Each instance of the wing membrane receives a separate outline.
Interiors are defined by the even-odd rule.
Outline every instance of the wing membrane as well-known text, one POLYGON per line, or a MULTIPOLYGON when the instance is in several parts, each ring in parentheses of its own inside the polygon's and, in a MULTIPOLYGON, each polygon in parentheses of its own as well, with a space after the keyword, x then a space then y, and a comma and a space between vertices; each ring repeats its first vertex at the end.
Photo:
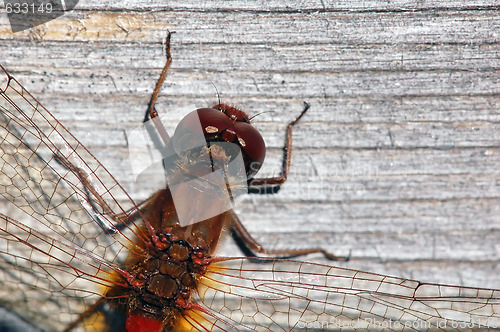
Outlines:
POLYGON ((99 284, 108 284, 96 276, 105 271, 99 264, 107 262, 122 262, 134 244, 131 239, 133 223, 124 225, 123 230, 111 236, 102 228, 98 226, 97 219, 110 225, 123 222, 127 215, 126 208, 136 207, 122 188, 100 163, 32 96, 0 66, 0 194, 12 204, 2 204, 2 213, 0 217, 0 305, 16 312, 29 321, 52 330, 62 330, 63 320, 53 319, 54 312, 63 312, 64 323, 74 319, 74 315, 83 313, 86 306, 97 298, 99 284), (14 219, 24 220, 22 224, 14 219))
MULTIPOLYGON (((115 233, 114 241, 106 240, 107 234, 96 221, 104 224, 112 229, 114 224, 121 222, 130 233, 132 228, 124 220, 127 216, 127 210, 136 208, 135 204, 112 176, 79 141, 70 134, 51 114, 14 79, 0 66, 0 86, 4 88, 0 92, 0 147, 1 151, 0 168, 2 175, 0 182, 0 194, 15 206, 65 238, 108 259, 116 259, 121 249, 117 246, 112 250, 108 244, 119 242, 125 247, 134 244, 129 240, 132 235, 124 231, 115 233)), ((36 223, 28 226, 36 228, 36 223)))
POLYGON ((21 315, 24 319, 37 326, 51 331, 60 330, 74 320, 101 297, 102 292, 112 284, 110 275, 113 265, 63 239, 59 240, 33 229, 0 213, 0 277, 2 284, 0 291, 0 305, 21 315))
POLYGON ((416 281, 317 264, 294 261, 257 259, 252 261, 240 258, 234 258, 212 265, 209 274, 201 280, 204 286, 200 290, 201 301, 213 312, 224 313, 224 317, 243 330, 273 331, 322 330, 337 330, 344 326, 349 330, 378 330, 401 331, 441 330, 445 331, 464 330, 483 330, 488 327, 500 328, 500 291, 422 283, 416 281))

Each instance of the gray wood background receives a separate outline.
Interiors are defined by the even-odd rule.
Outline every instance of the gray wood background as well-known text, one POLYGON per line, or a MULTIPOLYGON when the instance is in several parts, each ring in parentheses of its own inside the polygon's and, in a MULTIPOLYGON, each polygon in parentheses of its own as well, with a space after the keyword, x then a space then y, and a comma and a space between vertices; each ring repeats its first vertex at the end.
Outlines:
MULTIPOLYGON (((157 109, 162 112, 189 107, 204 107, 217 103, 214 82, 224 102, 236 105, 251 114, 266 112, 254 119, 269 148, 262 176, 278 173, 286 124, 300 113, 304 99, 313 107, 296 128, 291 175, 283 189, 276 196, 250 196, 237 208, 243 221, 254 236, 268 248, 303 248, 320 246, 338 255, 352 254, 352 260, 340 266, 434 282, 500 288, 500 1, 301 1, 293 4, 285 1, 139 1, 81 1, 76 10, 33 30, 12 34, 5 13, 0 14, 0 62, 101 160, 129 191, 139 198, 148 193, 136 191, 130 173, 126 131, 139 125, 164 61, 163 43, 167 29, 176 31, 172 41, 174 61, 157 109)), ((220 254, 234 255, 234 245, 228 240, 220 254)), ((318 254, 302 259, 325 263, 318 254)))

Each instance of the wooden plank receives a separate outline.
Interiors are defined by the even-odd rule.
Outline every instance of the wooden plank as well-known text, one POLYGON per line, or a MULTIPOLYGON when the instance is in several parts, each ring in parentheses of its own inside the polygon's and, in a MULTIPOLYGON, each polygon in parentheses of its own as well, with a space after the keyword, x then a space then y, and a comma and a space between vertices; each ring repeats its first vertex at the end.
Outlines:
POLYGON ((440 15, 440 11, 410 12, 364 12, 360 13, 340 12, 324 12, 319 10, 315 13, 264 13, 257 15, 252 12, 212 12, 205 14, 201 12, 161 12, 155 13, 97 12, 77 11, 68 13, 61 19, 52 21, 31 31, 25 31, 15 35, 10 32, 6 17, 2 17, 0 33, 6 38, 21 37, 45 40, 71 40, 112 41, 120 39, 124 42, 143 40, 152 41, 162 40, 167 29, 175 30, 182 34, 184 43, 197 43, 209 36, 212 43, 232 43, 298 45, 348 43, 352 45, 363 44, 385 44, 389 43, 426 44, 454 43, 459 44, 480 44, 497 42, 500 37, 490 32, 498 29, 499 20, 496 10, 479 10, 461 11, 445 10, 446 15, 440 15), (238 30, 233 29, 238 24, 238 30))
MULTIPOLYGON (((217 101, 213 81, 225 102, 233 103, 254 114, 269 110, 255 119, 270 149, 262 173, 267 176, 278 172, 285 127, 301 110, 303 99, 311 103, 311 110, 296 129, 292 176, 276 197, 249 196, 238 208, 243 221, 260 242, 271 248, 320 246, 342 256, 352 251, 352 260, 342 266, 436 282, 500 288, 499 211, 500 181, 499 154, 500 80, 498 54, 500 47, 498 1, 452 2, 362 1, 354 2, 305 1, 293 8, 286 2, 171 2, 162 5, 144 1, 89 1, 79 4, 79 9, 32 31, 11 34, 5 16, 0 17, 0 52, 3 64, 87 145, 130 191, 135 188, 128 164, 127 131, 139 124, 163 62, 162 41, 168 29, 177 31, 173 38, 173 66, 158 106, 161 111, 210 105, 217 101)), ((234 245, 228 242, 221 254, 234 254, 234 245)), ((304 258, 324 262, 320 256, 304 258)), ((136 193, 136 197, 145 197, 146 191, 136 193)))
MULTIPOLYGON (((476 71, 489 70, 497 64, 498 44, 473 44, 466 48, 459 48, 452 44, 437 44, 419 45, 399 43, 354 45, 348 43, 328 44, 312 48, 310 44, 306 45, 253 45, 199 44, 195 46, 180 41, 174 47, 176 53, 183 55, 174 62, 177 71, 227 72, 233 70, 237 64, 241 69, 254 67, 253 71, 261 71, 263 67, 276 72, 314 71, 319 72, 354 72, 375 70, 380 71, 414 71, 431 70, 470 71, 472 67, 476 71), (211 52, 220 55, 205 61, 206 54, 211 52), (245 57, 239 60, 235 55, 237 53, 244 53, 245 57), (230 51, 230 56, 219 56, 230 51), (306 61, 310 56, 316 61, 306 61)), ((135 69, 144 68, 156 68, 162 64, 163 51, 158 42, 125 43, 119 47, 113 44, 96 42, 90 44, 83 41, 72 42, 74 56, 71 60, 71 67, 91 67, 95 69, 110 69, 110 59, 113 59, 113 68, 135 69)), ((26 39, 16 39, 0 45, 3 54, 20 53, 37 50, 38 57, 25 59, 24 65, 32 67, 43 66, 54 66, 58 68, 68 68, 67 54, 61 51, 61 44, 57 41, 43 41, 43 47, 26 39)))

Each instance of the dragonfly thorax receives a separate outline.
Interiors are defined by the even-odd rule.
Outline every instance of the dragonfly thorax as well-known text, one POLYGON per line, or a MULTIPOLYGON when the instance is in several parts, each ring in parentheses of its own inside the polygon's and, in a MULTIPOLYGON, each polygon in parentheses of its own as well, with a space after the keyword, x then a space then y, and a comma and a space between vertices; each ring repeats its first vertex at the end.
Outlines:
POLYGON ((147 257, 136 257, 128 270, 135 278, 134 284, 129 287, 116 287, 107 292, 107 297, 120 297, 124 296, 128 298, 128 302, 123 304, 123 309, 126 313, 128 325, 130 320, 135 322, 140 316, 145 319, 159 321, 167 331, 169 326, 174 326, 185 309, 185 304, 189 302, 192 293, 196 286, 197 278, 206 272, 206 267, 207 247, 195 241, 190 243, 184 240, 178 240, 180 234, 161 232, 158 237, 162 243, 166 244, 162 250, 153 250, 154 254, 147 257))

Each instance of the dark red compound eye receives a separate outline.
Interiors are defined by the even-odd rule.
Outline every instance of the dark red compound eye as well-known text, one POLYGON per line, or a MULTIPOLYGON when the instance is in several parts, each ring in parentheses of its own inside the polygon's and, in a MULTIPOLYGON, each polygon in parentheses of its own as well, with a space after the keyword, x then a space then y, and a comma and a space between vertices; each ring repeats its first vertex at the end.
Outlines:
POLYGON ((213 142, 222 141, 237 144, 240 148, 242 152, 247 175, 250 180, 259 170, 264 160, 266 152, 265 143, 260 133, 250 124, 248 116, 242 111, 222 103, 211 108, 200 108, 188 114, 179 124, 176 133, 181 129, 190 132, 195 133, 198 128, 198 118, 207 142, 213 142))

